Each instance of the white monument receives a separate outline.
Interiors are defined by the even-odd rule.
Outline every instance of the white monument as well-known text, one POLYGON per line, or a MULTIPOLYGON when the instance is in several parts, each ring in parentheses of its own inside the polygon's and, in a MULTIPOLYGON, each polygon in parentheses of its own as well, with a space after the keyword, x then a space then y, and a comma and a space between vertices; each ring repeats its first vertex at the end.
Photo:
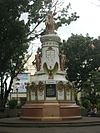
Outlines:
POLYGON ((51 12, 49 13, 48 13, 45 24, 46 24, 46 34, 42 36, 41 36, 40 40, 42 44, 42 54, 38 53, 40 52, 38 50, 36 56, 35 54, 36 66, 37 70, 34 76, 34 79, 32 83, 27 85, 27 102, 22 108, 21 118, 24 119, 43 120, 57 120, 74 119, 81 118, 80 114, 80 110, 79 106, 77 106, 74 100, 74 90, 70 83, 66 80, 65 75, 66 77, 66 71, 65 73, 64 67, 66 59, 64 53, 59 51, 60 38, 54 31, 54 22, 53 17, 51 12))

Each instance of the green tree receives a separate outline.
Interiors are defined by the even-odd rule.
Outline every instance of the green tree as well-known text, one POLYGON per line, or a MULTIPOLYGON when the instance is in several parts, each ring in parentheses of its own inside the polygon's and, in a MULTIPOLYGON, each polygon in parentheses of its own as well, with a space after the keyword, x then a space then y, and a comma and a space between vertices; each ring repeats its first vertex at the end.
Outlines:
POLYGON ((5 1, 7 0, 3 0, 1 1, 0 2, 0 39, 0 86, 1 84, 0 91, 0 107, 1 111, 4 107, 6 102, 7 102, 7 98, 10 92, 14 77, 17 75, 18 71, 23 63, 24 58, 27 51, 28 46, 26 34, 30 33, 29 32, 29 27, 28 27, 25 25, 23 20, 20 20, 21 13, 25 11, 19 8, 22 6, 24 6, 24 5, 23 1, 19 2, 20 1, 11 0, 5 1), (10 76, 10 83, 8 86, 7 81, 10 76))
POLYGON ((87 99, 91 105, 99 105, 100 101, 100 88, 99 90, 100 86, 100 71, 91 71, 89 75, 91 76, 87 79, 88 80, 84 82, 83 85, 83 97, 82 95, 83 99, 87 99))
MULTIPOLYGON (((90 77, 90 72, 93 70, 97 70, 99 68, 100 64, 99 59, 100 61, 100 41, 99 39, 95 39, 91 37, 87 34, 85 38, 83 35, 77 35, 72 34, 72 35, 68 40, 63 42, 63 45, 60 46, 64 49, 66 56, 67 59, 66 64, 66 69, 68 80, 72 82, 73 83, 75 88, 76 88, 76 94, 82 90, 83 83, 90 77)), ((77 96, 76 99, 77 101, 77 96)))
POLYGON ((45 17, 47 13, 47 12, 52 10, 55 15, 54 16, 54 17, 56 21, 56 26, 57 28, 63 24, 69 24, 73 21, 75 21, 78 17, 76 13, 68 14, 68 9, 70 8, 70 4, 65 7, 67 8, 63 8, 58 14, 55 13, 57 9, 57 5, 59 5, 59 3, 58 1, 54 2, 45 0, 1 0, 0 3, 0 109, 4 109, 9 93, 10 93, 13 81, 17 74, 23 71, 23 67, 28 58, 26 58, 27 49, 28 49, 31 40, 32 40, 40 35, 44 33, 44 29, 40 28, 39 27, 41 23, 45 21, 45 17), (27 14, 28 19, 25 21, 21 19, 23 14, 27 14), (10 83, 8 85, 7 82, 8 78, 10 79, 10 83))

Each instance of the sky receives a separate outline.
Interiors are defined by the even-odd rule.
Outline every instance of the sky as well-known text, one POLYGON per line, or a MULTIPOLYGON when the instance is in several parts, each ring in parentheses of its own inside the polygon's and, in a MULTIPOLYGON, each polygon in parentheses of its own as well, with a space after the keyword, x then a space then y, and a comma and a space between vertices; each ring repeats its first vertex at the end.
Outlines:
MULTIPOLYGON (((58 29, 57 33, 60 37, 63 41, 63 39, 67 40, 71 35, 71 33, 76 34, 81 34, 85 36, 88 33, 90 37, 98 38, 99 35, 100 37, 100 15, 99 17, 100 13, 100 1, 98 0, 59 0, 65 3, 63 4, 66 5, 70 2, 71 4, 71 12, 77 12, 77 15, 81 17, 80 18, 73 22, 68 26, 64 26, 58 29)), ((32 50, 33 49, 32 53, 33 52, 36 51, 39 46, 41 46, 40 42, 39 40, 35 40, 33 43, 33 44, 30 49, 32 50)))
MULTIPOLYGON (((71 33, 77 34, 81 34, 85 36, 88 32, 90 36, 96 38, 99 36, 100 36, 100 28, 99 30, 100 24, 100 1, 98 0, 69 0, 69 1, 71 4, 72 10, 70 11, 74 11, 78 13, 76 14, 80 16, 80 18, 73 22, 69 25, 70 26, 64 27, 59 28, 58 32, 59 36, 63 39, 66 39, 71 36, 71 33)), ((65 6, 68 2, 68 0, 61 0, 66 3, 64 4, 65 6)))

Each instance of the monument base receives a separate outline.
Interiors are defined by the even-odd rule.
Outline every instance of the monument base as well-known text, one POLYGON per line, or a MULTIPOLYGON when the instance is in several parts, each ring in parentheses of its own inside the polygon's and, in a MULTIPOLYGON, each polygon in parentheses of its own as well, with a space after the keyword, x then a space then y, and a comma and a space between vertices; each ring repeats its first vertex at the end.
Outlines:
POLYGON ((46 102, 42 101, 44 102, 35 102, 27 103, 22 107, 21 116, 20 118, 22 119, 33 120, 42 120, 40 121, 49 120, 57 120, 61 121, 62 120, 75 119, 79 119, 81 118, 80 111, 80 107, 75 104, 75 102, 58 101, 44 101, 46 102))

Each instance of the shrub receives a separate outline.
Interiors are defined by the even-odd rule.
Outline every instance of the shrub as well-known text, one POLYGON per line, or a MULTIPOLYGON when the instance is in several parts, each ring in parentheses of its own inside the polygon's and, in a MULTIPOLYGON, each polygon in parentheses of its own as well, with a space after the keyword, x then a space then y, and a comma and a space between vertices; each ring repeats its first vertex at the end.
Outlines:
POLYGON ((85 98, 81 98, 81 102, 82 106, 86 108, 87 110, 90 106, 90 101, 89 100, 85 98))
POLYGON ((16 108, 17 104, 17 100, 11 100, 8 102, 8 106, 11 110, 12 109, 16 108))

